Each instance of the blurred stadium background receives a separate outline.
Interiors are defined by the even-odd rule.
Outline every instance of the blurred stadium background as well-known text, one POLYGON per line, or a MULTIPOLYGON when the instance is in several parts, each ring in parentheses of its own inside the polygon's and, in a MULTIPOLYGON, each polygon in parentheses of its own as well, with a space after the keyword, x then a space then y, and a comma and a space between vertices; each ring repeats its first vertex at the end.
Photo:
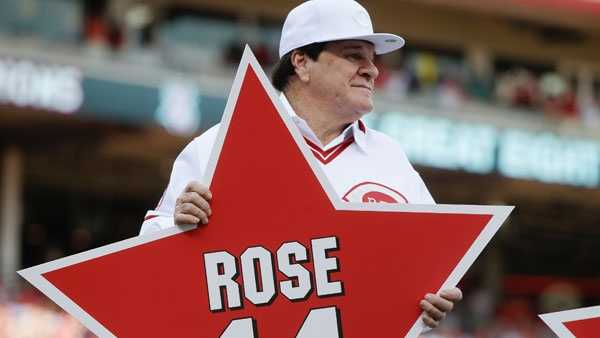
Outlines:
MULTIPOLYGON (((402 51, 377 60, 381 73, 375 111, 366 122, 401 141, 439 203, 517 205, 516 211, 460 284, 467 296, 441 327, 428 337, 531 338, 552 336, 535 314, 600 304, 600 53, 600 0, 374 0, 362 3, 370 10, 377 30, 397 32, 409 41, 402 51)), ((276 60, 279 33, 285 14, 300 1, 243 0, 0 0, 0 265, 0 337, 91 337, 80 325, 17 277, 16 270, 137 235, 145 212, 159 200, 175 156, 190 139, 218 122, 245 42, 249 44, 267 71, 276 60)))

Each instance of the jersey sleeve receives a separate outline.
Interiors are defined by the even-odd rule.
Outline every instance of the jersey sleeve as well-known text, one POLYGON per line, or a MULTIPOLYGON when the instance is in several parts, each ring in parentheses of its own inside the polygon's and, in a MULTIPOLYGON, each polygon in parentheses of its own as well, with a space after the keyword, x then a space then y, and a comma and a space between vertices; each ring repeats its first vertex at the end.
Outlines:
POLYGON ((146 214, 140 231, 140 235, 148 234, 156 232, 166 228, 174 226, 174 220, 173 216, 176 200, 186 186, 191 181, 202 181, 218 130, 218 125, 217 125, 189 143, 178 156, 174 162, 168 185, 156 207, 152 210, 148 210, 146 214))
POLYGON ((416 171, 414 171, 416 178, 417 189, 418 201, 414 202, 414 204, 436 204, 436 203, 419 173, 416 171))

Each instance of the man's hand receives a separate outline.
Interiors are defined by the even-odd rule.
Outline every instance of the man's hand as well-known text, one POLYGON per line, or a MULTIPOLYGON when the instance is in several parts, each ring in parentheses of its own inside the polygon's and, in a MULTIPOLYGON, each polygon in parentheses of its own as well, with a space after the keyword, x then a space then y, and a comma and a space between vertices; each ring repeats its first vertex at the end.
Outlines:
POLYGON ((191 181, 186 187, 176 200, 174 214, 174 223, 179 226, 193 224, 197 224, 200 222, 203 224, 207 224, 212 212, 209 203, 212 197, 212 195, 208 188, 196 181, 191 181))
POLYGON ((426 325, 432 328, 436 328, 446 316, 447 313, 453 309, 455 303, 462 299, 462 294, 461 290, 455 287, 456 288, 442 290, 438 295, 428 293, 420 303, 420 307, 424 310, 423 316, 423 320, 426 325))

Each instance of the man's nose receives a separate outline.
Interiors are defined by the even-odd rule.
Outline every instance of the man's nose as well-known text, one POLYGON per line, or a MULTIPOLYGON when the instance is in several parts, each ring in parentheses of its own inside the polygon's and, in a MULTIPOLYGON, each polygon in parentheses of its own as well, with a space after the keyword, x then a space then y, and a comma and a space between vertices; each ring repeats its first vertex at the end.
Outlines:
POLYGON ((375 80, 378 76, 379 75, 379 71, 377 67, 373 61, 368 59, 367 59, 364 64, 360 71, 360 75, 366 77, 367 77, 371 80, 375 80))

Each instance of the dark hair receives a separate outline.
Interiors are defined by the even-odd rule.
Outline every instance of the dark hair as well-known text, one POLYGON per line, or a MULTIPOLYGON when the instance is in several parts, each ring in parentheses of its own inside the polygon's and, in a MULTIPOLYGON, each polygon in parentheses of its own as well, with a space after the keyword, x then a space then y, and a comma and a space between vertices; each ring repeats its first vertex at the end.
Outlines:
MULTIPOLYGON (((296 74, 293 64, 291 62, 291 56, 294 51, 290 51, 281 58, 276 64, 273 69, 271 78, 273 86, 280 91, 284 91, 288 83, 291 76, 296 74)), ((311 44, 295 49, 307 55, 311 60, 317 60, 319 56, 326 46, 326 42, 320 42, 311 44)))

